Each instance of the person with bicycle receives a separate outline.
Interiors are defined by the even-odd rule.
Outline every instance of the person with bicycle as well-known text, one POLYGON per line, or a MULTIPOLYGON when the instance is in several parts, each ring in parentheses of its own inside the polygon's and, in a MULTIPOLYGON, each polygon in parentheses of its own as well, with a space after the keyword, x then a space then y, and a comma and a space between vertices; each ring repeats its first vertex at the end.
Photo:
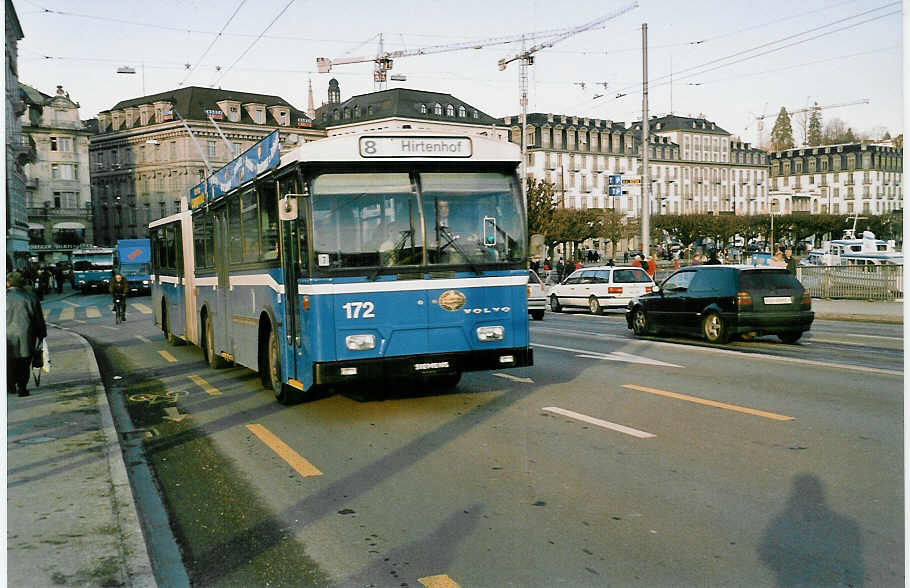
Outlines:
POLYGON ((126 321, 126 310, 125 301, 129 288, 127 281, 122 274, 116 273, 110 283, 109 291, 113 298, 114 307, 114 311, 119 313, 119 317, 120 321, 126 321))

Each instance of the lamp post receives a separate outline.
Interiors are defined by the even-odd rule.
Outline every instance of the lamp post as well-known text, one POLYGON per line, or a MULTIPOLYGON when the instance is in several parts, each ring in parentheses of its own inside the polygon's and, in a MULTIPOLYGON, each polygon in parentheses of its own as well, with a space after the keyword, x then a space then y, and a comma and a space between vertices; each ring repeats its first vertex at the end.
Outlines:
MULTIPOLYGON (((129 66, 122 66, 117 68, 116 73, 119 74, 136 75, 136 68, 129 66)), ((142 69, 141 78, 142 96, 145 96, 145 75, 144 60, 141 64, 141 71, 142 69)))

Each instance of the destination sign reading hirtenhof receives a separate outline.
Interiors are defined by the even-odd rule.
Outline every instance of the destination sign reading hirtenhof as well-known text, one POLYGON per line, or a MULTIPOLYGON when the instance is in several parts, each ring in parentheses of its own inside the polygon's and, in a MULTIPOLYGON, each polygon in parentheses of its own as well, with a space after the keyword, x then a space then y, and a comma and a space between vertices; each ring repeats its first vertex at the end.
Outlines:
POLYGON ((436 137, 429 138, 417 137, 361 137, 359 144, 361 157, 472 157, 472 144, 470 138, 436 137))

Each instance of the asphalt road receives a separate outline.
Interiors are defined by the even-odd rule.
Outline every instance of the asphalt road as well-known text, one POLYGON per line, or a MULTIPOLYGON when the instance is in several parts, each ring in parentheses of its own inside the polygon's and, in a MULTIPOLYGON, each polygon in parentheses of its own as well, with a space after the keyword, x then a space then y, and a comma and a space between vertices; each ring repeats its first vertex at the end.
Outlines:
POLYGON ((211 371, 194 346, 169 347, 152 324, 148 298, 131 298, 128 322, 115 328, 104 296, 72 297, 46 307, 48 319, 86 334, 97 350, 111 395, 122 397, 140 428, 191 577, 197 585, 481 586, 742 585, 865 583, 886 586, 904 585, 903 510, 903 347, 902 326, 820 321, 798 345, 784 345, 771 338, 716 347, 685 339, 634 339, 621 315, 551 314, 532 325, 535 367, 465 375, 453 394, 398 384, 337 392, 295 407, 278 406, 251 371, 239 368, 211 371))

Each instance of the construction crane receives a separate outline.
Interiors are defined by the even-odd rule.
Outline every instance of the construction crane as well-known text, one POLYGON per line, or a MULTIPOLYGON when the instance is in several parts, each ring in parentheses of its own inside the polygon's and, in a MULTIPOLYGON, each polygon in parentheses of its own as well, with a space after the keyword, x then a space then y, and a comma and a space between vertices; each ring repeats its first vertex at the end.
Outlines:
POLYGON ((514 61, 519 61, 519 81, 522 134, 521 144, 522 166, 522 186, 525 197, 527 193, 527 138, 526 133, 528 73, 528 66, 533 65, 534 59, 534 53, 552 46, 559 42, 586 31, 593 29, 638 7, 638 1, 614 12, 578 26, 570 28, 550 39, 526 49, 523 47, 521 52, 509 58, 499 59, 498 66, 500 71, 505 70, 508 64, 514 61))
MULTIPOLYGON (((792 110, 786 109, 789 116, 797 114, 806 113, 810 112, 816 109, 821 110, 864 104, 868 104, 871 100, 867 99, 861 99, 854 101, 821 106, 811 106, 792 110)), ((759 116, 755 116, 757 123, 757 130, 760 144, 761 141, 761 134, 763 130, 763 120, 773 115, 763 114, 759 116)), ((766 102, 765 109, 768 107, 766 102)))
POLYGON ((526 33, 518 35, 496 37, 485 39, 430 46, 422 48, 406 50, 384 51, 383 34, 379 33, 379 44, 376 56, 343 57, 332 59, 317 56, 316 63, 318 73, 329 73, 334 66, 357 63, 374 62, 373 78, 375 91, 385 89, 388 77, 387 72, 392 69, 394 60, 399 58, 481 48, 492 46, 553 37, 566 33, 569 29, 563 28, 526 33))

